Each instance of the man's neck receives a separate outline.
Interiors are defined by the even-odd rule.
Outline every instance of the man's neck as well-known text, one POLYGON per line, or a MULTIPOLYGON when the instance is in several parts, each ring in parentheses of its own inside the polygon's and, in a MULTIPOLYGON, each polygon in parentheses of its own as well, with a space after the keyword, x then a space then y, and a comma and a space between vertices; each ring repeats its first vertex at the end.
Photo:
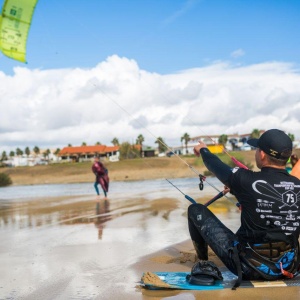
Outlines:
POLYGON ((266 164, 262 165, 262 168, 266 167, 280 169, 284 170, 285 168, 285 166, 281 166, 270 164, 266 164))

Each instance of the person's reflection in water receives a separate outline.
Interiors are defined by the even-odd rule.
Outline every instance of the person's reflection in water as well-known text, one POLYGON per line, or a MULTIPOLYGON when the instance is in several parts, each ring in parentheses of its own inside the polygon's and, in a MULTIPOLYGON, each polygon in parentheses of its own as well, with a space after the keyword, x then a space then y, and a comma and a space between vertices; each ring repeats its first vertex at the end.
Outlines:
POLYGON ((110 212, 109 207, 109 200, 105 199, 107 200, 99 201, 96 204, 96 212, 95 225, 98 229, 98 239, 102 239, 103 231, 105 222, 111 219, 111 215, 108 213, 110 212))

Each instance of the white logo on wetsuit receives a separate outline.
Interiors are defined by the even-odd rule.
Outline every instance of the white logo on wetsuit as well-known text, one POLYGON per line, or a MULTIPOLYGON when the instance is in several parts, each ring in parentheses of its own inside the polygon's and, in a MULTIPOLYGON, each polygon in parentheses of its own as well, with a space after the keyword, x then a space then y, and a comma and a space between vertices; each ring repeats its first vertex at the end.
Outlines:
POLYGON ((280 184, 274 184, 274 187, 266 181, 262 180, 256 180, 252 185, 253 190, 260 195, 261 199, 265 197, 270 200, 260 199, 256 199, 256 206, 257 204, 256 212, 260 214, 260 218, 266 220, 266 225, 270 221, 276 226, 280 226, 282 230, 291 232, 292 231, 296 231, 299 226, 295 225, 300 222, 295 221, 300 218, 297 214, 299 208, 300 196, 300 192, 295 193, 295 188, 299 188, 299 185, 296 185, 292 182, 281 181, 280 184), (281 215, 278 215, 278 211, 281 215), (282 215, 283 214, 286 214, 286 216, 282 215), (269 201, 273 200, 273 202, 269 201))
POLYGON ((236 173, 239 169, 239 167, 236 167, 232 169, 232 173, 236 173))
MULTIPOLYGON (((282 194, 275 189, 272 185, 263 180, 256 180, 252 185, 253 190, 258 193, 265 196, 270 197, 271 197, 275 200, 282 202, 283 205, 278 208, 281 209, 286 206, 291 207, 296 206, 294 207, 298 208, 300 207, 295 204, 298 202, 297 196, 298 196, 294 191, 290 190, 287 191, 282 194)), ((280 186, 283 187, 289 187, 293 186, 293 184, 289 182, 281 182, 280 186)))

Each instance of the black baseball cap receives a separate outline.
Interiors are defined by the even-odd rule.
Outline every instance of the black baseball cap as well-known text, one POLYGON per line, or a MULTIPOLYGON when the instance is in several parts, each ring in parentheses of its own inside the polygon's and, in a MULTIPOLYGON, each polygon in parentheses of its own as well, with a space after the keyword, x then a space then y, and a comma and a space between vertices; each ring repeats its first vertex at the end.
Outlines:
POLYGON ((277 159, 288 159, 291 155, 293 146, 292 141, 288 135, 284 132, 280 130, 276 129, 271 129, 266 131, 261 135, 259 139, 250 139, 246 142, 251 146, 261 149, 263 151, 267 154, 277 159))

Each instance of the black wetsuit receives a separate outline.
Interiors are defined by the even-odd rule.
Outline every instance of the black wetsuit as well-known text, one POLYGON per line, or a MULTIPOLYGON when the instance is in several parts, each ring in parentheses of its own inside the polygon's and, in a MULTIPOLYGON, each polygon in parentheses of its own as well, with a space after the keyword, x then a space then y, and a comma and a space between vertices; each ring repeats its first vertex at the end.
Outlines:
POLYGON ((300 224, 300 181, 283 169, 265 167, 259 172, 238 168, 232 169, 206 148, 202 148, 200 152, 206 166, 222 183, 230 188, 230 192, 235 196, 241 205, 241 225, 236 234, 227 228, 214 214, 201 204, 192 204, 188 210, 189 230, 197 252, 199 259, 207 259, 207 245, 209 245, 216 254, 234 274, 238 274, 238 266, 232 250, 237 244, 243 277, 249 279, 267 278, 271 280, 281 276, 281 271, 268 270, 268 262, 264 263, 249 259, 252 254, 253 247, 268 246, 259 252, 267 257, 271 253, 270 257, 281 257, 286 251, 290 256, 288 262, 286 256, 283 261, 289 271, 295 271, 299 262, 296 258, 298 252, 289 253, 290 249, 298 248, 297 242, 299 237, 300 224), (271 246, 284 242, 274 253, 269 252, 271 246), (268 275, 262 276, 265 269, 268 275))

